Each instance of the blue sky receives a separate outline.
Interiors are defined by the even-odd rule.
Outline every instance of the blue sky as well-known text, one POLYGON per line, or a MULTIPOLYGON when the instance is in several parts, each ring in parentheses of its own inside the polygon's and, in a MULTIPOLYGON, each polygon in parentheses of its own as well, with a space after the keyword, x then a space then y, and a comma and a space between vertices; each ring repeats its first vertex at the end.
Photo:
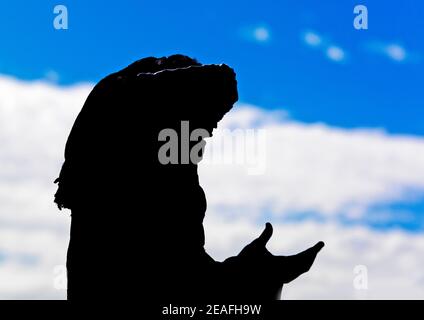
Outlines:
POLYGON ((64 268, 69 237, 69 211, 59 212, 52 200, 57 188, 52 182, 57 176, 61 164, 64 145, 71 126, 93 84, 108 74, 146 56, 159 56, 181 53, 195 57, 204 63, 228 63, 237 73, 241 103, 220 122, 225 127, 262 128, 268 132, 267 171, 262 175, 249 175, 239 166, 199 166, 201 183, 207 195, 208 209, 205 221, 207 251, 214 257, 221 260, 235 254, 262 231, 264 221, 273 222, 274 234, 269 246, 276 253, 293 253, 321 239, 327 243, 312 272, 285 290, 286 298, 370 298, 420 298, 424 296, 423 266, 424 232, 424 123, 423 75, 424 71, 424 2, 416 0, 350 0, 174 1, 24 0, 26 1, 0 1, 0 298, 65 298, 65 290, 54 287, 57 266, 64 268), (353 266, 366 265, 370 272, 370 288, 364 297, 352 288, 353 266), (55 30, 53 7, 60 3, 68 8, 69 30, 55 30), (368 7, 368 30, 355 30, 353 9, 358 3, 368 7), (36 84, 17 80, 44 80, 36 84), (290 119, 277 116, 287 113, 290 119))
POLYGON ((241 100, 267 108, 285 108, 294 119, 306 122, 322 121, 332 125, 344 127, 381 127, 392 133, 424 134, 422 92, 424 43, 419 35, 424 29, 422 16, 424 5, 418 1, 278 1, 217 1, 200 4, 196 1, 119 1, 115 2, 95 1, 62 1, 68 8, 69 30, 55 30, 52 25, 55 1, 3 2, 0 6, 0 28, 2 35, 0 55, 0 72, 26 79, 42 78, 49 74, 57 75, 60 85, 84 81, 93 82, 139 58, 149 55, 166 55, 178 52, 191 55, 206 63, 225 62, 235 68, 238 75, 241 100), (365 4, 369 11, 369 29, 359 31, 353 28, 353 8, 358 3, 365 4), (398 62, 371 47, 396 44, 406 53, 406 59, 398 62), (321 49, 308 46, 301 37, 308 31, 318 34, 326 43, 321 49), (333 45, 342 49, 345 57, 342 62, 333 61, 325 56, 326 46, 333 45), (265 30, 265 37, 254 38, 255 30, 265 30))

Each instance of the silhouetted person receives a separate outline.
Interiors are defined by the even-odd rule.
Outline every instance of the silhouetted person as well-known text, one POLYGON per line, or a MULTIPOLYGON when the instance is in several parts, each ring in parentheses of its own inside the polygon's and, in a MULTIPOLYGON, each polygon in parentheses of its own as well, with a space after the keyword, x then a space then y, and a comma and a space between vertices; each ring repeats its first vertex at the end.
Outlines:
MULTIPOLYGON (((158 158, 158 151, 164 143, 157 138, 163 129, 173 129, 180 134, 182 121, 189 121, 190 129, 202 128, 211 134, 217 124, 238 99, 237 84, 234 71, 226 65, 202 65, 194 59, 181 55, 159 58, 151 57, 139 60, 120 71, 107 76, 94 87, 76 120, 66 144, 65 161, 58 179, 59 187, 54 199, 60 208, 71 208, 71 235, 67 258, 68 282, 68 299, 138 299, 142 296, 159 301, 194 301, 210 299, 275 299, 283 284, 289 282, 309 270, 323 242, 295 256, 274 256, 264 247, 272 234, 272 226, 267 224, 264 232, 238 255, 217 263, 205 252, 203 221, 206 209, 206 197, 199 183, 196 163, 181 163, 182 154, 178 154, 179 164, 162 164, 158 158)), ((190 141, 190 147, 202 140, 201 136, 197 141, 190 141)))

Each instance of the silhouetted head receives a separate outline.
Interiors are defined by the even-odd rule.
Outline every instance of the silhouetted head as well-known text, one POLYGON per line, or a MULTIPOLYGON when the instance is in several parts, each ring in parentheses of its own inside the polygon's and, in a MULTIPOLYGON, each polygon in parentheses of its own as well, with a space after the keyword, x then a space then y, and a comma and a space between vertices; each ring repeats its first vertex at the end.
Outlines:
POLYGON ((211 136, 213 129, 238 99, 237 84, 234 71, 226 65, 203 65, 195 59, 180 54, 164 57, 148 57, 135 62, 125 68, 102 79, 92 90, 76 120, 68 139, 65 152, 65 161, 58 179, 59 187, 55 200, 59 207, 70 208, 82 199, 93 198, 91 184, 87 181, 96 181, 96 187, 115 185, 110 176, 115 175, 114 180, 124 180, 126 175, 121 172, 127 170, 131 175, 140 174, 146 170, 135 170, 149 166, 156 166, 158 162, 159 134, 164 129, 172 129, 180 133, 182 121, 189 121, 190 132, 199 128, 206 129, 211 136), (103 183, 103 179, 110 180, 103 183))
POLYGON ((199 66, 203 65, 195 59, 181 54, 175 54, 167 57, 165 56, 160 58, 152 57, 147 57, 136 61, 120 71, 120 73, 124 73, 127 75, 133 75, 135 76, 140 73, 154 73, 162 70, 169 69, 185 68, 191 66, 199 66))
MULTIPOLYGON (((160 122, 164 125, 170 122, 166 120, 190 121, 190 129, 202 128, 207 130, 211 135, 213 129, 217 127, 218 123, 238 99, 237 84, 234 71, 226 65, 203 65, 195 59, 181 54, 177 54, 162 58, 148 57, 137 61, 117 73, 130 78, 135 77, 147 79, 145 81, 154 83, 155 100, 151 101, 152 105, 148 107, 157 111, 158 119, 151 115, 151 121, 160 122)), ((133 89, 141 92, 140 97, 136 97, 136 101, 143 102, 143 88, 137 87, 133 89)), ((140 87, 147 83, 141 80, 140 87)))

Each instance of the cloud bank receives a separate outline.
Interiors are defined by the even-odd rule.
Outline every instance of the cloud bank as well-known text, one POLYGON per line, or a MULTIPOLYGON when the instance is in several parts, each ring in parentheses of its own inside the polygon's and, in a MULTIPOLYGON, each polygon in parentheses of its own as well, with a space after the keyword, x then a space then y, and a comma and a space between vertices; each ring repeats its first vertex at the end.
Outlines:
MULTIPOLYGON (((382 232, 366 226, 341 225, 335 217, 345 216, 360 219, 367 216, 372 206, 410 200, 423 194, 424 188, 424 139, 418 137, 390 135, 382 131, 366 129, 350 130, 331 127, 324 124, 309 125, 293 121, 283 114, 264 110, 258 107, 241 104, 225 117, 219 128, 254 128, 266 130, 266 171, 259 175, 249 175, 244 165, 200 164, 200 179, 208 199, 208 210, 205 221, 207 249, 215 258, 222 259, 235 254, 247 243, 259 234, 266 219, 273 222, 275 231, 269 246, 273 253, 292 254, 322 240, 326 241, 326 245, 310 272, 286 287, 282 294, 285 299, 310 298, 349 298, 424 298, 423 259, 424 235, 398 230, 382 232), (368 268, 369 288, 363 291, 353 288, 353 270, 356 265, 364 265, 368 268), (296 216, 310 211, 324 219, 284 220, 291 216, 296 216)), ((64 143, 74 120, 91 88, 90 84, 64 88, 41 82, 23 82, 2 76, 0 80, 0 160, 0 298, 7 299, 64 299, 67 293, 54 287, 57 280, 56 266, 64 265, 69 231, 69 212, 59 212, 53 204, 54 186, 52 182, 56 177, 63 159, 64 143)))

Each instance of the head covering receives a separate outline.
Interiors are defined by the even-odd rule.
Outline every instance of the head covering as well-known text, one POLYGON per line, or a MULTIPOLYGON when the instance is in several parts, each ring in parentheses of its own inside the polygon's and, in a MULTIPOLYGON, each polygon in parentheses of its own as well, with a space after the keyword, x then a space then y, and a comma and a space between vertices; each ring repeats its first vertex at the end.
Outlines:
MULTIPOLYGON (((198 127, 211 121, 218 122, 238 99, 237 84, 234 71, 226 65, 202 65, 193 59, 182 55, 174 55, 169 57, 157 58, 151 57, 139 60, 125 68, 104 78, 93 88, 75 122, 67 141, 65 152, 65 159, 59 178, 54 182, 60 184, 54 199, 59 208, 71 208, 79 202, 86 203, 88 199, 96 196, 93 191, 105 186, 111 187, 108 182, 118 178, 120 171, 136 164, 130 160, 134 158, 143 159, 144 166, 155 165, 157 161, 156 145, 158 132, 164 128, 171 128, 178 125, 180 121, 186 120, 195 122, 198 127)), ((105 195, 105 191, 97 194, 105 195)))

